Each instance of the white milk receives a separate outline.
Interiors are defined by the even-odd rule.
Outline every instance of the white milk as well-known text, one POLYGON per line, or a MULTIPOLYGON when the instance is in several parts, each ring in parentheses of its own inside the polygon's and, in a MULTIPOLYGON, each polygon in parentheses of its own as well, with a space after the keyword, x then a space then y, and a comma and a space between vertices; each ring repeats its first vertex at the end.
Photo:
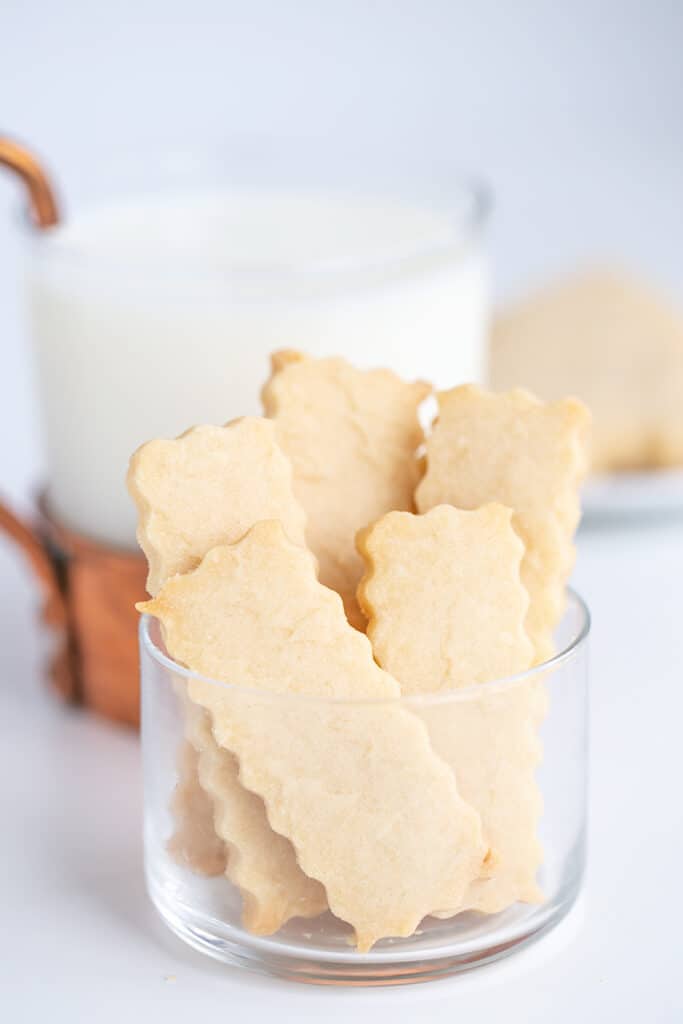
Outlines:
POLYGON ((103 209, 40 238, 29 258, 29 303, 41 387, 51 512, 67 526, 98 539, 128 548, 135 544, 135 514, 123 484, 129 456, 139 444, 153 437, 173 437, 194 423, 222 423, 242 414, 260 412, 259 391, 269 372, 269 352, 288 346, 315 355, 340 354, 361 367, 389 366, 407 378, 423 377, 442 387, 483 377, 488 293, 484 252, 478 228, 456 223, 446 212, 399 203, 340 199, 322 195, 224 192, 144 201, 103 209))

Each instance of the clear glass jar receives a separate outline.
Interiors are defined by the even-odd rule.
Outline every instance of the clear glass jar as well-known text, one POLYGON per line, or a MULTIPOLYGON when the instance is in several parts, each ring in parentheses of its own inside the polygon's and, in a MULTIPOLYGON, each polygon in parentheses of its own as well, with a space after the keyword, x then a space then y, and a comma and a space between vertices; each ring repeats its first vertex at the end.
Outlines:
MULTIPOLYGON (((499 795, 508 787, 515 827, 531 829, 540 841, 537 901, 513 903, 496 912, 463 911, 450 916, 427 917, 412 937, 383 939, 364 954, 354 950, 352 929, 328 910, 309 918, 293 917, 274 935, 252 935, 243 925, 241 895, 224 874, 226 850, 212 828, 212 804, 196 780, 192 786, 192 730, 188 725, 188 684, 193 681, 225 688, 225 683, 202 679, 166 657, 156 620, 141 619, 142 723, 145 787, 145 852, 147 884, 150 897, 167 925, 187 943, 221 961, 302 981, 347 984, 392 984, 425 980, 493 961, 536 939, 559 922, 573 905, 581 884, 585 855, 587 757, 587 647, 590 614, 579 596, 569 590, 565 613, 556 635, 557 656, 546 663, 515 677, 441 694, 378 702, 400 706, 424 720, 434 749, 448 762, 459 764, 456 773, 461 794, 467 799, 468 774, 480 772, 488 752, 499 795), (523 795, 518 805, 515 790, 522 777, 523 795), (529 768, 529 742, 534 752, 529 768)), ((293 730, 310 719, 311 705, 323 712, 332 702, 319 698, 273 694, 240 687, 238 681, 229 686, 231 700, 241 715, 286 716, 293 730)), ((347 702, 350 722, 377 712, 378 701, 347 702)))

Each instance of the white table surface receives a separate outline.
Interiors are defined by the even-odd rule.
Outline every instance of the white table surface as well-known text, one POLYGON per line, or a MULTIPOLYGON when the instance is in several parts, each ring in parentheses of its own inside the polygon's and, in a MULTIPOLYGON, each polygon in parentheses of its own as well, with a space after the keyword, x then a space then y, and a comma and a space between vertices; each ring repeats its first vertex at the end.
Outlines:
POLYGON ((47 647, 34 622, 37 594, 21 556, 0 541, 0 800, 2 831, 0 870, 0 1018, 5 1021, 153 1021, 219 1020, 218 1014, 251 1021, 347 1019, 400 1022, 414 1019, 518 1022, 631 1021, 669 1022, 683 1019, 683 994, 680 987, 683 829, 680 794, 683 638, 683 522, 582 529, 575 581, 594 611, 589 868, 584 894, 578 906, 552 935, 503 962, 451 979, 398 989, 346 990, 300 986, 224 967, 183 946, 158 921, 144 893, 141 857, 140 757, 137 736, 77 711, 63 709, 46 693, 40 678, 47 647))

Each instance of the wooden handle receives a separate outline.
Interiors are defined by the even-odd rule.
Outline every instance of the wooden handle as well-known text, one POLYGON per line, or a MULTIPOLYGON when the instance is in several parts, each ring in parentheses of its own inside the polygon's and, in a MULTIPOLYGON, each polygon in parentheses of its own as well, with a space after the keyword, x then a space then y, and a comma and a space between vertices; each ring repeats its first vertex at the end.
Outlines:
POLYGON ((42 229, 54 226, 60 219, 58 206, 53 188, 50 182, 49 177, 37 158, 26 148, 5 137, 0 137, 0 164, 6 167, 21 179, 28 194, 29 207, 34 224, 42 229))

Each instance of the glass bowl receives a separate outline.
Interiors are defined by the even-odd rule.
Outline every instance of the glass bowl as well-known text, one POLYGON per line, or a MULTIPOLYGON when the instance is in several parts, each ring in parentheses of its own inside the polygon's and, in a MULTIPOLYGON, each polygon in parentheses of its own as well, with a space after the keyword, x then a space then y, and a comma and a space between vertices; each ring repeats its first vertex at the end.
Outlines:
MULTIPOLYGON (((515 822, 536 832, 540 845, 537 901, 515 902, 495 912, 464 911, 448 917, 426 917, 412 937, 384 939, 362 954, 353 947, 353 930, 328 910, 313 918, 292 918, 274 935, 253 935, 243 926, 241 895, 223 873, 226 850, 213 832, 211 801, 191 776, 193 748, 189 740, 187 683, 193 680, 225 688, 226 683, 202 679, 170 659, 165 653, 157 621, 143 616, 140 626, 143 755, 145 794, 145 866, 149 896, 168 927, 191 946, 223 962, 300 981, 360 985, 409 983, 446 975, 499 959, 542 936, 565 916, 577 898, 584 870, 587 763, 587 644, 590 625, 589 611, 578 595, 568 590, 564 616, 556 633, 556 657, 518 676, 435 695, 406 697, 384 701, 347 701, 350 722, 377 711, 377 704, 398 704, 424 721, 434 749, 449 761, 463 754, 478 771, 492 749, 497 792, 506 794, 515 822), (527 773, 520 792, 520 757, 527 773), (466 748, 476 726, 476 746, 466 748), (528 768, 528 749, 536 751, 528 768), (528 805, 535 807, 529 822, 528 805)), ((267 693, 242 687, 230 684, 231 699, 243 704, 240 712, 288 718, 294 728, 310 719, 310 706, 333 703, 322 698, 267 693)), ((467 781, 458 770, 459 789, 465 798, 467 781)))

